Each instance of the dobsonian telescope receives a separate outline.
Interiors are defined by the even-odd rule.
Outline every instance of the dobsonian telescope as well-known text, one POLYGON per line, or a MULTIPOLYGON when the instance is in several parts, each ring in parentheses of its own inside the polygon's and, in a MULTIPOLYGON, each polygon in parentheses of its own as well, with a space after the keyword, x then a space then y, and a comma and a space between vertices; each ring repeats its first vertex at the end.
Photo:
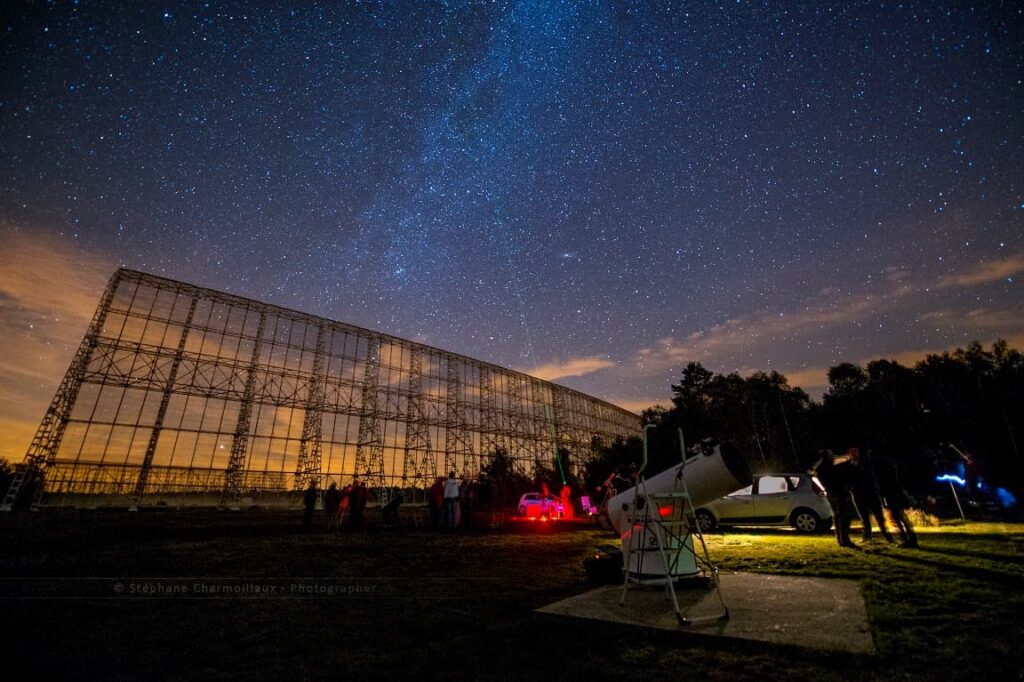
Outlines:
POLYGON ((647 479, 642 476, 647 466, 647 432, 653 425, 644 428, 644 461, 637 475, 636 485, 608 500, 608 514, 611 524, 620 536, 627 575, 635 575, 647 582, 660 582, 696 576, 699 572, 697 555, 694 550, 692 530, 696 530, 693 514, 696 508, 750 484, 752 480, 751 473, 741 453, 730 444, 704 440, 688 457, 680 431, 679 435, 681 462, 647 479), (663 528, 671 516, 686 531, 667 538, 663 528))

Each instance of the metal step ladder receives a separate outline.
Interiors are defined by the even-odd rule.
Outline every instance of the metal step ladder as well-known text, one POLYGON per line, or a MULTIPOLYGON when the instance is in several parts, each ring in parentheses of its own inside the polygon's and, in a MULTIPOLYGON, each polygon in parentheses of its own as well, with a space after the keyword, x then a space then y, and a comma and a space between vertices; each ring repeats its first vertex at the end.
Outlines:
POLYGON ((22 493, 22 489, 27 482, 35 482, 36 486, 32 490, 32 499, 29 505, 30 511, 38 511, 42 495, 42 486, 40 480, 42 473, 38 465, 31 463, 20 463, 15 466, 14 475, 0 506, 0 511, 12 511, 22 493))
MULTIPOLYGON (((712 562, 696 516, 683 473, 685 466, 681 468, 673 491, 647 491, 643 473, 647 466, 647 432, 653 425, 644 427, 643 463, 639 471, 633 504, 630 511, 631 529, 628 537, 624 539, 624 581, 619 605, 624 605, 630 586, 655 585, 663 584, 680 626, 687 626, 729 619, 729 611, 721 594, 718 570, 712 562), (680 606, 675 584, 677 580, 699 576, 708 579, 721 607, 720 611, 707 616, 691 617, 684 614, 680 606), (699 553, 694 546, 694 537, 700 545, 699 553)), ((685 464, 685 448, 681 428, 679 434, 681 456, 685 464)))

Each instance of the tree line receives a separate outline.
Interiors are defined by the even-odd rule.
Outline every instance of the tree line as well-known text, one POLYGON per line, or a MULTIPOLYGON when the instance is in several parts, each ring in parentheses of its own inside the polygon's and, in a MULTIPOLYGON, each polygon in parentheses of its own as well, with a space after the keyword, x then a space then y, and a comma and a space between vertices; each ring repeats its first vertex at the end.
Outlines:
MULTIPOLYGON (((930 354, 911 368, 883 358, 862 365, 843 363, 828 369, 828 388, 819 402, 777 372, 757 372, 749 376, 714 373, 695 361, 684 368, 678 383, 672 385, 671 408, 653 407, 643 412, 644 422, 655 424, 650 443, 651 471, 659 471, 679 461, 677 430, 681 428, 688 446, 708 438, 730 442, 744 454, 754 472, 804 471, 816 461, 825 447, 839 452, 851 447, 886 453, 898 463, 900 476, 910 492, 919 498, 936 492, 935 476, 951 472, 970 479, 967 494, 981 496, 998 485, 1020 497, 1024 475, 1021 457, 1024 419, 1024 355, 1001 339, 987 349, 977 342, 951 352, 930 354)), ((641 460, 639 438, 606 443, 596 440, 591 444, 592 456, 584 467, 586 486, 592 492, 609 474, 641 460)))

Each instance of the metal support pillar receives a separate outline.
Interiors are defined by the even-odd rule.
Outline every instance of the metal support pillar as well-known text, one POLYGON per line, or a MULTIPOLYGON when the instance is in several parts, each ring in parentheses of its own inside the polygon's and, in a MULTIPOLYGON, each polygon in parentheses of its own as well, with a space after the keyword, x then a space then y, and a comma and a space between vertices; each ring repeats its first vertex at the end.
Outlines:
POLYGON ((369 337, 367 351, 364 377, 361 395, 362 399, 360 411, 359 430, 355 461, 355 476, 364 476, 366 485, 377 490, 378 503, 383 507, 389 500, 389 493, 384 475, 383 450, 383 436, 380 413, 379 398, 379 375, 381 342, 379 337, 369 337))
POLYGON ((528 414, 529 407, 526 378, 518 375, 510 375, 506 377, 508 392, 507 396, 508 406, 505 431, 509 441, 508 456, 512 459, 514 468, 520 473, 525 474, 524 460, 532 453, 531 424, 528 414))
POLYGON ((411 352, 409 390, 406 404, 407 408, 402 478, 402 489, 409 487, 415 488, 426 487, 436 475, 436 456, 431 447, 430 428, 424 408, 422 354, 420 348, 412 348, 411 352))
POLYGON ((136 484, 131 507, 132 511, 136 510, 144 494, 154 455, 168 407, 174 388, 198 301, 198 298, 194 296, 191 301, 179 342, 169 370, 160 403, 136 484))
POLYGON ((463 395, 463 383, 460 371, 464 369, 461 359, 448 355, 447 360, 446 389, 446 398, 447 416, 446 420, 444 472, 445 476, 452 471, 466 475, 473 457, 472 445, 467 430, 468 422, 466 418, 465 401, 463 395))
POLYGON ((481 439, 480 452, 481 459, 486 458, 493 458, 496 452, 503 448, 500 436, 501 431, 497 406, 497 399, 494 382, 495 378, 494 373, 489 367, 480 367, 480 435, 481 439))
POLYGON ((322 449, 322 418, 325 394, 323 366, 326 335, 324 324, 318 327, 312 370, 310 375, 303 424, 303 428, 295 476, 294 486, 295 490, 305 489, 311 481, 319 482, 321 471, 322 449))
POLYGON ((566 483, 566 473, 560 450, 560 442, 563 437, 561 431, 566 423, 566 392, 556 387, 552 387, 552 403, 545 406, 550 439, 550 446, 553 459, 563 483, 566 483))
POLYGON ((531 394, 533 413, 533 421, 531 430, 533 439, 533 450, 532 454, 535 466, 534 476, 537 469, 548 465, 543 461, 543 454, 551 452, 552 434, 550 426, 552 422, 550 402, 549 397, 546 393, 544 383, 535 380, 531 385, 531 394))
POLYGON ((222 506, 237 506, 242 490, 245 464, 248 452, 249 432, 251 423, 252 405, 255 395, 256 381, 262 344, 266 321, 266 312, 261 310, 257 330, 246 378, 244 391, 239 410, 238 418, 232 439, 231 453, 225 473, 225 483, 221 499, 222 506))

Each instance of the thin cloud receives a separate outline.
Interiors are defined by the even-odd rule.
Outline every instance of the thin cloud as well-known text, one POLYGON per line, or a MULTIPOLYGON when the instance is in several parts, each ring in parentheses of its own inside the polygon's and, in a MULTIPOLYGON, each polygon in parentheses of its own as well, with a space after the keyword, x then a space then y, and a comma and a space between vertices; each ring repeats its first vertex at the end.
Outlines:
POLYGON ((859 295, 836 300, 830 295, 827 300, 813 299, 805 303, 803 309, 791 313, 777 312, 759 312, 743 317, 728 320, 721 324, 695 332, 681 339, 667 337, 660 340, 657 345, 639 350, 635 364, 643 371, 658 371, 691 361, 714 362, 745 352, 754 346, 767 342, 791 342, 811 333, 817 333, 826 329, 851 324, 892 305, 911 290, 903 285, 885 295, 859 295))
POLYGON ((907 279, 911 277, 911 272, 907 269, 901 266, 892 266, 885 269, 885 273, 884 276, 887 281, 894 282, 899 282, 907 279))
POLYGON ((662 407, 667 408, 671 407, 671 401, 665 398, 651 398, 647 399, 610 399, 607 401, 635 414, 640 414, 645 410, 654 407, 662 407))
POLYGON ((110 261, 80 249, 72 243, 54 237, 35 234, 31 235, 8 228, 0 228, 0 242, 4 254, 0 266, 0 303, 6 312, 12 308, 30 313, 41 313, 66 320, 90 319, 102 290, 115 267, 110 261))
POLYGON ((1019 329, 1022 324, 1021 310, 1004 310, 988 308, 977 308, 966 312, 965 318, 974 328, 1010 333, 1019 329))
MULTIPOLYGON (((827 287, 793 311, 760 311, 732 319, 682 337, 667 337, 648 347, 640 349, 635 356, 635 367, 642 372, 658 372, 694 361, 712 364, 731 362, 740 357, 749 357, 751 349, 771 344, 792 344, 813 336, 888 313, 908 310, 908 305, 920 305, 920 296, 930 289, 977 285, 1001 280, 1024 271, 1024 253, 982 264, 962 273, 915 282, 907 269, 901 267, 887 268, 881 287, 875 292, 843 296, 837 287, 827 287)), ((959 336, 1015 337, 1022 332, 1020 309, 977 308, 969 310, 940 309, 927 312, 919 316, 922 321, 932 322, 959 336)))
POLYGON ((964 272, 945 276, 939 279, 936 286, 939 288, 972 286, 989 283, 1006 279, 1024 271, 1024 253, 1009 256, 1009 257, 981 263, 964 272))
MULTIPOLYGON (((680 337, 666 337, 636 352, 632 365, 641 375, 654 375, 669 370, 676 371, 690 361, 700 362, 717 371, 743 371, 753 357, 762 356, 766 365, 771 365, 767 351, 773 348, 792 348, 794 344, 806 345, 809 340, 842 333, 844 328, 894 314, 904 314, 921 305, 929 290, 997 281, 1024 270, 1024 254, 982 264, 967 272, 954 276, 915 280, 907 268, 889 267, 873 292, 848 295, 836 287, 826 287, 791 311, 756 311, 680 337)), ((1024 333, 1020 306, 1006 308, 980 307, 968 310, 945 308, 924 312, 918 319, 935 327, 934 332, 950 339, 978 338, 988 344, 998 338, 1004 338, 1017 348, 1024 333)), ((785 373, 791 385, 798 386, 813 394, 827 389, 827 366, 804 366, 785 373)), ((956 342, 946 347, 904 350, 889 356, 883 350, 862 361, 888 356, 910 366, 930 353, 939 353, 955 349, 956 342)), ((833 360, 819 357, 816 364, 833 360)))
POLYGON ((88 325, 107 280, 115 267, 109 260, 87 252, 66 240, 38 234, 31 235, 5 227, 0 228, 0 337, 0 412, 3 416, 0 426, 0 456, 16 462, 23 457, 34 433, 53 396, 88 325))
POLYGON ((930 311, 921 315, 920 320, 934 325, 937 330, 941 329, 947 334, 961 337, 974 336, 981 338, 1019 338, 1024 326, 1024 311, 1019 307, 1008 309, 981 307, 968 310, 941 309, 930 311))
POLYGON ((556 361, 542 365, 532 370, 524 370, 528 374, 543 380, 552 381, 561 378, 587 375, 613 366, 617 363, 605 357, 599 356, 588 356, 590 357, 574 358, 563 361, 556 361))

